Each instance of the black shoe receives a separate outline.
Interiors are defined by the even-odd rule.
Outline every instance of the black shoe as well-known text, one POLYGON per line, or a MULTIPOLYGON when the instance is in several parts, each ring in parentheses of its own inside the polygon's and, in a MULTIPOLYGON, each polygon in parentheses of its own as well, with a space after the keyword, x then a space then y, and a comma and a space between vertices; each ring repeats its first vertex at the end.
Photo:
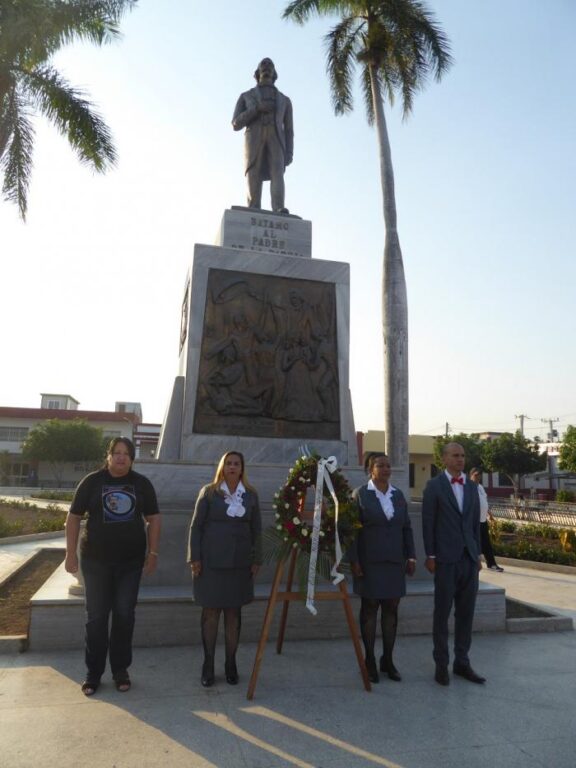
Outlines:
POLYGON ((391 680, 396 681, 401 681, 402 679, 401 675, 392 662, 386 663, 384 656, 380 656, 380 671, 386 674, 391 680))
POLYGON ((376 662, 373 656, 365 659, 365 663, 368 675, 370 682, 375 683, 379 683, 379 675, 376 666, 376 662))
POLYGON ((450 682, 448 668, 444 666, 436 665, 435 677, 435 681, 439 684, 444 686, 448 686, 450 682))
POLYGON ((236 664, 235 660, 225 661, 225 675, 227 683, 231 685, 237 685, 239 680, 236 664))
POLYGON ((215 680, 214 671, 214 664, 205 661, 202 668, 201 682, 202 686, 206 687, 210 687, 214 685, 215 680))
POLYGON ((464 678, 469 681, 478 684, 482 684, 486 682, 486 678, 479 675, 474 671, 470 665, 463 665, 453 664, 453 673, 464 678))

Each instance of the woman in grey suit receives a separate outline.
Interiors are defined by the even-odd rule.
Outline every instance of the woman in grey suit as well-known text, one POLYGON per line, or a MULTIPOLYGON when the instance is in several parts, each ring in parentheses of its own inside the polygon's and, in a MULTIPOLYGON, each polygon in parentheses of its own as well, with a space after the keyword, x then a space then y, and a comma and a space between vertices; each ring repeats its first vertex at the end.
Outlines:
POLYGON ((208 687, 214 685, 214 657, 220 614, 224 611, 225 643, 225 674, 228 684, 238 684, 236 657, 241 625, 241 606, 253 601, 253 579, 257 572, 260 560, 258 553, 261 519, 257 492, 247 483, 243 455, 235 450, 222 455, 212 483, 202 488, 197 499, 190 529, 188 557, 194 579, 194 596, 196 603, 202 606, 201 626, 204 655, 201 679, 202 686, 208 687))
POLYGON ((381 609, 381 624, 383 644, 383 654, 380 659, 380 670, 388 675, 391 680, 400 681, 401 677, 392 660, 397 629, 399 600, 406 592, 405 574, 413 575, 415 568, 415 551, 412 530, 406 501, 401 491, 390 484, 391 466, 388 457, 383 454, 372 454, 368 461, 369 482, 355 490, 353 495, 358 506, 362 527, 349 554, 354 580, 354 592, 361 597, 359 622, 365 651, 367 671, 371 682, 378 683, 379 679, 374 652, 378 610, 381 609))

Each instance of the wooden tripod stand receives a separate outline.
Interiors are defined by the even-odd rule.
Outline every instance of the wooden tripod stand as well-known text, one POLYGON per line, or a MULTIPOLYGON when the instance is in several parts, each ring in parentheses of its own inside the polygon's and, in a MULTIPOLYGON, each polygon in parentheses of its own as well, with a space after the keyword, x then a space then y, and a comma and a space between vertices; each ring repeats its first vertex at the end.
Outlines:
MULTIPOLYGON (((276 647, 278 655, 282 652, 283 643, 287 620, 289 604, 293 601, 303 601, 307 598, 299 592, 292 590, 296 562, 298 554, 296 548, 290 553, 288 573, 285 592, 278 591, 287 560, 285 559, 278 562, 272 585, 253 668, 248 687, 247 699, 252 700, 253 698, 275 608, 277 602, 283 602, 282 613, 276 647)), ((319 601, 331 601, 338 600, 342 602, 365 690, 372 691, 360 644, 356 623, 354 618, 345 579, 338 584, 339 592, 325 591, 316 592, 315 599, 319 601)))

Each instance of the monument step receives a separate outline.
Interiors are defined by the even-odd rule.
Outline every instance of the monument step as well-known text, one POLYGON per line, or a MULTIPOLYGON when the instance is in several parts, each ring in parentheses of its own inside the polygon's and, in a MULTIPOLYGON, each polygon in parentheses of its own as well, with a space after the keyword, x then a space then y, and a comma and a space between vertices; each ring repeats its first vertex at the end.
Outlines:
MULTIPOLYGON (((174 586, 143 586, 140 591, 134 640, 134 645, 143 647, 189 645, 201 646, 200 627, 201 607, 194 604, 192 582, 186 585, 174 586)), ((74 578, 61 566, 31 600, 30 650, 47 650, 82 649, 84 641, 84 600, 82 596, 70 594, 69 587, 75 584, 74 578)), ((307 610, 304 600, 290 603, 285 641, 344 638, 349 635, 342 604, 338 601, 316 601, 318 615, 314 616, 307 610)), ((428 580, 409 581, 407 596, 401 601, 398 630, 400 634, 427 634, 431 632, 433 604, 433 583, 428 580)), ((505 594, 503 589, 481 583, 476 606, 474 631, 506 631, 505 594)), ((254 602, 244 607, 242 613, 242 641, 258 642, 271 589, 270 582, 256 581, 254 602)), ((277 637, 282 605, 277 603, 269 637, 271 642, 277 637)), ((351 593, 353 609, 356 617, 359 609, 359 599, 351 593)), ((328 591, 336 589, 324 581, 318 589, 328 591)))

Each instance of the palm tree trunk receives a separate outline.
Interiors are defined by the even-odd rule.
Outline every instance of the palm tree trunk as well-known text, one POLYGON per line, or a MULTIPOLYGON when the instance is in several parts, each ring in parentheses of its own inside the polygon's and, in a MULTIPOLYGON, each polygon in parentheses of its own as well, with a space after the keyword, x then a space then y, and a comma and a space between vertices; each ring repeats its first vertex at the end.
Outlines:
POLYGON ((396 470, 394 480, 409 500, 409 471, 408 436, 409 418, 408 395, 408 317, 406 284, 401 249, 398 234, 392 160, 379 79, 373 66, 369 66, 372 97, 379 147, 385 233, 382 290, 382 312, 384 356, 385 447, 392 465, 396 470))

